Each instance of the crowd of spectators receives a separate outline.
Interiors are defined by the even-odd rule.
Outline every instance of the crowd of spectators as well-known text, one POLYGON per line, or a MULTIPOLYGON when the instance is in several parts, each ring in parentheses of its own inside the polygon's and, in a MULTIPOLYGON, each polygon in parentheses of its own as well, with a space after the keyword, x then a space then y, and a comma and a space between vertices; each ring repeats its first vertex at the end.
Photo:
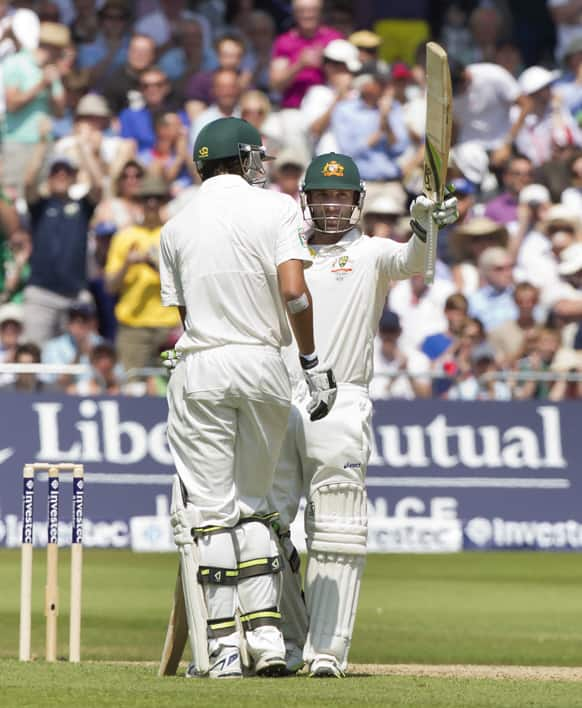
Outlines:
POLYGON ((0 0, 0 363, 86 364, 83 374, 0 372, 0 390, 59 391, 82 395, 163 394, 165 378, 156 373, 159 351, 172 346, 180 335, 179 314, 160 306, 158 248, 161 227, 191 196, 200 182, 190 156, 199 129, 220 116, 241 116, 257 127, 275 161, 271 163, 268 187, 298 198, 301 177, 312 156, 330 151, 346 152, 354 158, 367 185, 362 227, 371 238, 410 239, 407 211, 410 199, 422 190, 425 96, 425 44, 431 38, 441 42, 449 53, 454 96, 454 128, 449 177, 459 200, 459 222, 441 232, 436 282, 428 287, 421 276, 392 284, 379 326, 371 391, 374 398, 526 399, 582 398, 582 309, 582 3, 577 0, 531 0, 526 13, 513 1, 341 0, 43 0, 25 2, 0 0))

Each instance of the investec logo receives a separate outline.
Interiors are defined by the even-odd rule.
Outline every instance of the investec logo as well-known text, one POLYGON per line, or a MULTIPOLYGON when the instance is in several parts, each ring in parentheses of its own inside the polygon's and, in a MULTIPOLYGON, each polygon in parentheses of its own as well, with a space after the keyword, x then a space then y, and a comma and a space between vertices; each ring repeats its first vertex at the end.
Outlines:
POLYGON ((33 543, 33 511, 34 489, 34 480, 28 479, 25 484, 23 496, 23 516, 22 539, 22 543, 33 543))
POLYGON ((58 479, 53 479, 49 481, 48 516, 48 543, 58 543, 58 520, 59 487, 59 483, 58 479))
POLYGON ((84 483, 82 479, 73 478, 73 513, 72 536, 72 543, 82 543, 83 538, 83 507, 84 483))
POLYGON ((563 468, 568 465, 563 456, 559 407, 553 406, 539 406, 536 411, 541 423, 541 432, 519 424, 503 431, 496 425, 473 426, 469 425, 450 426, 445 414, 438 414, 427 426, 417 425, 398 426, 394 425, 382 425, 375 427, 381 444, 373 448, 370 461, 371 466, 387 465, 394 468, 403 467, 432 467, 451 468, 460 465, 470 468, 563 468))

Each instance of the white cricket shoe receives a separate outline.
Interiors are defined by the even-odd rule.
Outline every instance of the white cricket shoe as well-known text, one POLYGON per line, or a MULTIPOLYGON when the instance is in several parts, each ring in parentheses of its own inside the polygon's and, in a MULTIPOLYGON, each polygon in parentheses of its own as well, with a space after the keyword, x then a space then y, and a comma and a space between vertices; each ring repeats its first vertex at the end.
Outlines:
POLYGON ((255 675, 265 677, 278 677, 288 675, 285 658, 285 646, 281 632, 276 627, 270 626, 264 626, 246 633, 246 639, 249 652, 254 662, 255 675))
POLYGON ((299 672, 304 666, 303 652, 301 648, 294 643, 290 642, 285 642, 286 652, 285 657, 287 672, 289 675, 293 675, 299 672))
POLYGON ((200 674, 196 669, 195 664, 190 664, 186 672, 186 678, 207 678, 216 679, 239 678, 243 677, 241 666, 240 653, 238 647, 220 645, 209 657, 210 666, 208 674, 200 674))
POLYGON ((344 678, 345 674, 340 667, 336 658, 329 655, 318 655, 311 663, 309 676, 312 678, 344 678))

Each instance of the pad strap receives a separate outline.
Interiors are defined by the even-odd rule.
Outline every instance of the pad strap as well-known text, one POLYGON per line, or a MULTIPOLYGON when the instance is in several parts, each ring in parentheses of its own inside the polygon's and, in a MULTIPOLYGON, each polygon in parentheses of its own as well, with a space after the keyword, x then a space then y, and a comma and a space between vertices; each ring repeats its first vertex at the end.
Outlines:
POLYGON ((252 577, 274 574, 281 572, 282 566, 282 558, 277 554, 276 556, 253 559, 239 562, 238 567, 238 579, 241 580, 252 577))
POLYGON ((244 631, 251 631, 262 626, 279 626, 281 621, 281 615, 276 606, 256 611, 246 614, 240 616, 241 621, 244 631))
POLYGON ((236 569, 225 568, 206 566, 200 566, 197 574, 198 582, 202 585, 236 585, 239 577, 239 571, 236 569))
POLYGON ((236 632, 236 620, 234 616, 233 617, 210 619, 207 622, 207 633, 209 639, 214 639, 230 635, 236 632))

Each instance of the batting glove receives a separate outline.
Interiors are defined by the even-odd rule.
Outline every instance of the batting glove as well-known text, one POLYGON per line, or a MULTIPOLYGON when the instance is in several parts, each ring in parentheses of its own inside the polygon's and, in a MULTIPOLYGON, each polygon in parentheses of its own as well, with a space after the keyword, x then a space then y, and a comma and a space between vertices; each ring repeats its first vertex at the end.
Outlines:
POLYGON ((177 352, 173 349, 161 352, 160 357, 162 361, 162 365, 169 370, 170 373, 175 369, 181 358, 181 353, 177 352))
POLYGON ((439 203, 435 202, 423 195, 419 195, 412 203, 410 209, 410 213, 412 217, 410 224, 413 232, 425 243, 431 217, 440 229, 446 225, 456 222, 459 216, 457 198, 450 193, 445 196, 444 202, 439 203))
POLYGON ((300 360, 306 382, 308 386, 311 399, 307 406, 307 411, 310 415, 310 421, 316 421, 325 417, 332 408, 335 402, 337 394, 337 387, 334 375, 332 369, 324 364, 320 365, 317 357, 308 360, 300 356, 300 360))
POLYGON ((170 520, 175 544, 177 547, 193 544, 192 527, 188 513, 183 508, 171 514, 170 520))

